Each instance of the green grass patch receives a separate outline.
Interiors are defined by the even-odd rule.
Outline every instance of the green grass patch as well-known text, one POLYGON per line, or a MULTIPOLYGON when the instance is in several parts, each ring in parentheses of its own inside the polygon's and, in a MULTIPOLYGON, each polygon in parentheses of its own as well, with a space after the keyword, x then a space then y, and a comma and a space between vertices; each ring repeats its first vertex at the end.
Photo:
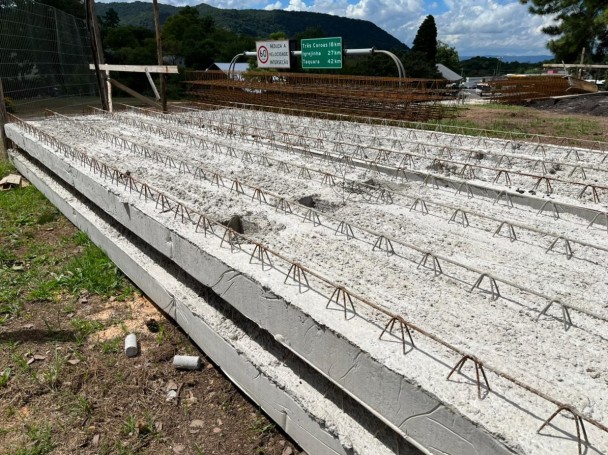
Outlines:
POLYGON ((51 453, 56 445, 52 439, 52 427, 49 425, 28 425, 26 428, 26 433, 30 442, 21 447, 8 452, 13 455, 45 455, 51 453))
POLYGON ((63 288, 74 294, 78 294, 81 290, 85 290, 92 294, 96 294, 107 296, 119 294, 123 297, 133 292, 134 289, 114 264, 112 263, 104 252, 87 239, 84 242, 81 234, 78 234, 76 242, 82 242, 84 249, 80 256, 76 257, 69 262, 60 276, 56 280, 59 285, 63 288))
POLYGON ((75 318, 70 321, 72 326, 74 330, 74 334, 75 338, 77 344, 83 344, 86 338, 90 335, 104 328, 104 324, 98 321, 78 318, 75 318))
POLYGON ((121 350, 122 341, 122 337, 117 337, 110 340, 107 340, 103 342, 102 347, 102 353, 105 354, 115 354, 120 352, 121 350))

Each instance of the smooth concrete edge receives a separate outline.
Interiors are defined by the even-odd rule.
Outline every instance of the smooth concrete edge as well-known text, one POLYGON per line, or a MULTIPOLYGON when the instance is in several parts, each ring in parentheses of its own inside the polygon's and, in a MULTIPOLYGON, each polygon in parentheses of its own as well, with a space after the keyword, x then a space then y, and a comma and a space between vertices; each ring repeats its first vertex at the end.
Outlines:
POLYGON ((204 251, 190 241, 117 196, 90 177, 52 153, 35 140, 25 136, 16 128, 9 128, 9 135, 14 142, 44 164, 124 226, 167 256, 205 286, 209 287, 245 316, 272 334, 289 334, 290 347, 303 359, 357 399, 368 409, 373 411, 382 410, 381 415, 407 440, 419 447, 433 447, 446 453, 467 455, 473 452, 489 454, 512 454, 511 450, 484 429, 418 386, 374 359, 350 341, 328 329, 298 308, 276 295, 264 290, 263 286, 204 251), (382 388, 369 387, 368 379, 373 377, 382 382, 382 388), (427 431, 421 420, 427 421, 432 431, 427 431), (437 407, 444 407, 446 412, 436 413, 437 407))
MULTIPOLYGON (((79 210, 77 201, 68 202, 66 195, 61 195, 48 183, 49 177, 34 171, 32 163, 28 163, 12 154, 13 161, 18 171, 40 190, 69 220, 88 235, 94 243, 104 250, 115 264, 162 309, 173 318, 205 353, 219 366, 235 385, 254 401, 284 430, 307 451, 311 454, 343 455, 347 454, 336 435, 332 435, 323 429, 316 418, 303 409, 280 385, 271 381, 232 346, 209 326, 186 305, 157 280, 157 276, 150 273, 142 264, 141 257, 135 258, 129 255, 128 239, 107 237, 99 226, 105 224, 100 218, 90 219, 79 210)), ((201 298, 195 305, 207 305, 201 298)), ((178 288, 181 284, 174 282, 172 287, 178 288)), ((163 281, 169 279, 165 274, 163 281)))

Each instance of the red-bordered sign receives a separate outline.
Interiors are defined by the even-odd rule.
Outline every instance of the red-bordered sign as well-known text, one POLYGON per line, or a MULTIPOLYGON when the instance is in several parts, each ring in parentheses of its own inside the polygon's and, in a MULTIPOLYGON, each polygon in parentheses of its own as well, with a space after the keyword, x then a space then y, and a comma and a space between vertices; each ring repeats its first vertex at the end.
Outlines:
POLYGON ((260 63, 265 64, 268 62, 269 58, 270 55, 268 50, 267 47, 262 45, 258 49, 257 53, 258 59, 260 63))

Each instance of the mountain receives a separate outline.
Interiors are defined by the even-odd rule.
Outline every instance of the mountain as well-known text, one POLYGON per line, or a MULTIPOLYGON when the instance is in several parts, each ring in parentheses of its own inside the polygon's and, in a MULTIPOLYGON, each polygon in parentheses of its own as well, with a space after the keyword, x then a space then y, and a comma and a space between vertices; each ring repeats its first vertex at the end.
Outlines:
MULTIPOLYGON (((406 45, 371 22, 319 13, 276 10, 269 11, 261 10, 247 10, 225 9, 216 8, 206 4, 201 4, 194 7, 199 11, 200 17, 211 16, 217 26, 230 30, 238 34, 247 35, 256 38, 267 38, 271 34, 277 32, 284 32, 288 37, 292 37, 309 29, 318 27, 323 30, 326 36, 343 36, 344 47, 349 49, 374 47, 385 50, 408 49, 406 45)), ((131 25, 142 26, 154 29, 152 3, 138 1, 130 3, 121 2, 103 3, 96 3, 96 13, 102 17, 111 7, 118 13, 121 25, 131 25)), ((171 16, 176 13, 182 8, 164 4, 159 4, 159 15, 162 24, 171 16)))
MULTIPOLYGON (((534 55, 528 56, 508 55, 504 56, 494 55, 484 55, 481 57, 494 58, 500 59, 503 62, 508 62, 531 63, 537 63, 552 60, 554 57, 550 55, 534 55)), ((472 58, 479 57, 474 55, 466 56, 461 55, 460 58, 462 60, 467 60, 472 58)))

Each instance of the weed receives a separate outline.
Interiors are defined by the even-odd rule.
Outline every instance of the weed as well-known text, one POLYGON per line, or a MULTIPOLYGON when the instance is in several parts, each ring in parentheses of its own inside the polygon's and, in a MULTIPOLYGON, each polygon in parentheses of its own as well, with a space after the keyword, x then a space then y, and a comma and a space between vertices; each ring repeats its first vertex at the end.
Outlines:
POLYGON ((84 245, 85 248, 81 255, 70 261, 61 275, 57 277, 58 284, 72 293, 77 294, 82 290, 86 290, 91 293, 108 296, 118 292, 124 295, 132 293, 133 288, 119 271, 117 267, 110 261, 103 251, 90 242, 88 239, 83 244, 82 235, 76 237, 77 243, 84 245))
POLYGON ((88 336, 104 328, 104 326, 102 322, 78 318, 71 319, 71 324, 74 329, 74 334, 75 340, 78 345, 82 345, 88 336))
POLYGON ((59 213, 57 209, 53 208, 45 208, 38 216, 35 223, 40 225, 49 223, 55 221, 59 218, 59 213))
POLYGON ((11 376, 11 369, 7 367, 7 368, 4 369, 0 375, 0 387, 5 387, 7 384, 11 376))
POLYGON ((28 365, 28 361, 25 357, 20 355, 14 352, 11 356, 11 360, 15 365, 18 370, 22 372, 26 372, 30 370, 30 366, 28 365))
POLYGON ((116 455, 134 455, 138 452, 134 452, 131 448, 129 448, 127 444, 123 444, 122 442, 117 442, 114 448, 116 455))
POLYGON ((137 422, 136 418, 132 415, 129 415, 125 421, 123 425, 122 431, 125 436, 131 436, 136 434, 137 432, 137 422))
POLYGON ((122 339, 121 337, 117 337, 110 340, 104 341, 102 345, 102 352, 105 354, 112 354, 119 353, 121 349, 121 343, 122 339))
POLYGON ((81 395, 76 395, 73 403, 71 407, 72 411, 77 414, 80 415, 88 416, 92 414, 94 408, 92 403, 85 397, 81 395))
POLYGON ((42 380, 52 391, 56 391, 59 384, 60 384, 59 377, 61 372, 61 368, 60 368, 55 365, 49 366, 49 368, 42 372, 41 377, 42 375, 42 380))
POLYGON ((51 453, 55 447, 55 445, 52 440, 52 427, 48 425, 41 426, 31 425, 26 426, 26 432, 27 436, 31 442, 16 450, 10 453, 17 455, 45 455, 51 453))
POLYGON ((266 419, 260 418, 255 421, 250 427, 249 429, 258 435, 262 435, 272 431, 275 427, 275 424, 267 421, 266 419))
POLYGON ((163 324, 159 324, 158 327, 158 331, 155 336, 156 341, 158 345, 162 345, 165 339, 165 329, 163 324))

